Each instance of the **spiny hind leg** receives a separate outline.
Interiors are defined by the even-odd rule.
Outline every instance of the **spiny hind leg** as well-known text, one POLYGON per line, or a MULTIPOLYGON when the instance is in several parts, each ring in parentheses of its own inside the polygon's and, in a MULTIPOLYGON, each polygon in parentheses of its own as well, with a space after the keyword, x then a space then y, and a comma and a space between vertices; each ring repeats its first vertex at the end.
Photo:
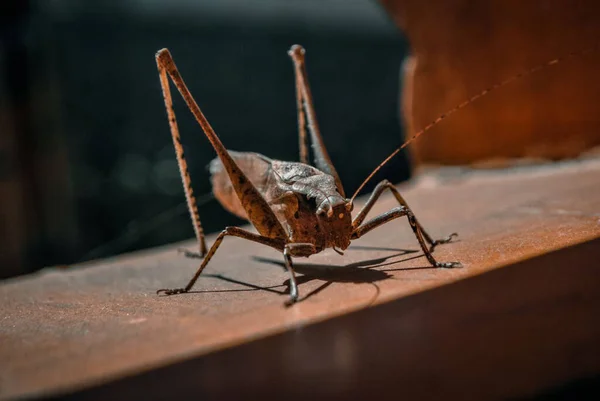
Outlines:
POLYGON ((240 168, 224 146, 197 104, 183 80, 168 49, 163 49, 156 53, 156 59, 164 94, 167 110, 172 110, 172 104, 168 80, 169 76, 185 101, 189 109, 194 116, 225 168, 237 195, 251 223, 257 230, 261 236, 272 238, 287 238, 287 234, 273 211, 257 189, 240 168))
POLYGON ((374 218, 366 223, 353 229, 352 239, 357 239, 376 228, 386 223, 403 216, 406 216, 413 231, 426 257, 432 266, 444 268, 463 267, 459 262, 438 262, 434 257, 425 240, 421 229, 412 211, 407 206, 399 206, 374 218))
MULTIPOLYGON (((410 211, 409 206, 394 185, 387 180, 383 180, 378 184, 365 204, 359 212, 353 221, 353 228, 355 229, 359 227, 362 223, 383 192, 388 189, 392 192, 399 204, 410 211)), ((446 237, 445 238, 433 240, 431 236, 427 233, 413 214, 415 223, 425 240, 430 246, 429 252, 433 252, 435 246, 451 242, 452 238, 457 237, 458 233, 453 233, 446 237)))
POLYGON ((321 135, 314 108, 312 96, 306 70, 305 59, 305 49, 298 45, 293 45, 288 53, 294 64, 297 106, 298 110, 299 143, 300 147, 300 159, 302 163, 309 164, 305 125, 307 124, 310 136, 313 151, 314 161, 314 166, 320 170, 334 177, 338 191, 343 196, 345 196, 343 185, 326 149, 323 139, 321 135))
POLYGON ((166 295, 171 295, 189 292, 206 266, 209 262, 221 244, 225 236, 233 236, 241 238, 266 245, 276 249, 280 251, 284 251, 284 242, 281 240, 262 236, 237 227, 226 227, 219 235, 202 261, 200 266, 194 275, 185 287, 172 289, 161 289, 157 290, 157 294, 163 293, 166 295))
POLYGON ((306 118, 304 110, 304 97, 302 91, 302 77, 300 72, 298 68, 295 68, 295 78, 296 96, 297 114, 298 122, 299 140, 300 162, 306 164, 310 165, 309 158, 309 154, 307 141, 306 134, 306 118))
POLYGON ((206 255, 207 250, 204 232, 200 220, 196 199, 194 195, 191 180, 186 161, 175 114, 165 65, 157 58, 157 63, 163 95, 165 105, 168 117, 171 134, 185 194, 188 208, 197 240, 199 252, 195 254, 201 256, 206 255))

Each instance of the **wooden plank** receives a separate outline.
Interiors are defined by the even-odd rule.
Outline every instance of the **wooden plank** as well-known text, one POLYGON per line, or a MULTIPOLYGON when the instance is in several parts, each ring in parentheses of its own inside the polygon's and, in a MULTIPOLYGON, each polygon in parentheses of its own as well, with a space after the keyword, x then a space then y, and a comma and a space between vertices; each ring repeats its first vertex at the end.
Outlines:
MULTIPOLYGON (((461 241, 436 248, 436 256, 442 261, 461 260, 465 268, 448 270, 432 269, 417 250, 416 242, 405 221, 390 224, 354 243, 343 258, 331 251, 297 262, 301 294, 307 299, 291 308, 284 308, 287 275, 280 269, 281 257, 276 251, 237 239, 226 240, 191 294, 160 298, 153 292, 160 287, 182 286, 194 271, 198 263, 178 257, 174 246, 83 265, 68 271, 50 269, 29 277, 6 281, 0 285, 0 393, 3 398, 49 394, 59 391, 71 392, 189 359, 228 349, 227 366, 245 366, 247 353, 236 352, 240 345, 279 333, 288 333, 296 345, 287 350, 311 358, 313 367, 328 361, 326 350, 304 334, 304 327, 358 310, 374 311, 380 323, 387 317, 408 331, 417 318, 407 308, 381 314, 374 306, 443 286, 454 287, 453 283, 600 236, 600 159, 591 159, 544 166, 451 174, 452 170, 429 174, 400 189, 422 223, 436 238, 458 230, 461 241)), ((455 316, 447 315, 442 296, 432 307, 441 321, 426 314, 429 327, 456 333, 455 325, 468 318, 481 319, 478 335, 491 335, 498 330, 510 335, 510 319, 499 327, 494 310, 485 315, 485 293, 476 292, 471 309, 455 316)), ((439 357, 427 336, 420 337, 418 330, 402 338, 402 350, 412 344, 414 356, 424 360, 409 380, 441 379, 442 374, 429 375, 439 357)), ((491 294, 512 294, 527 305, 529 288, 518 285, 519 270, 512 269, 510 278, 485 283, 491 294)), ((573 266, 573 287, 566 278, 565 291, 598 284, 598 276, 590 273, 598 265, 573 266)), ((549 374, 534 376, 527 386, 514 386, 518 389, 538 389, 570 378, 549 369, 549 374)), ((315 375, 307 366, 296 371, 298 355, 292 354, 289 366, 283 354, 280 367, 301 382, 315 375)), ((543 347, 535 351, 547 358, 533 360, 519 348, 526 367, 541 369, 551 366, 549 357, 555 350, 543 347)), ((540 278, 540 297, 555 298, 556 271, 548 282, 535 270, 540 278)), ((235 384, 225 382, 221 372, 197 384, 222 389, 235 384)), ((557 297, 557 306, 583 319, 574 300, 557 297)), ((549 348, 553 334, 541 326, 527 338, 545 338, 544 346, 549 348)), ((250 373, 257 383, 266 383, 261 371, 259 360, 253 358, 250 373)), ((382 328, 351 325, 348 330, 368 331, 371 340, 382 334, 382 328)), ((476 371, 502 360, 500 348, 496 348, 496 358, 477 362, 476 371)), ((393 198, 385 196, 374 212, 379 213, 394 206, 393 198)), ((472 356, 484 351, 485 342, 464 345, 472 356)), ((551 311, 542 314, 552 329, 561 328, 551 311)), ((571 355, 574 364, 583 354, 560 354, 559 364, 571 355)), ((587 342, 590 332, 578 332, 587 342)), ((460 307, 471 298, 462 296, 460 307)), ((571 343, 568 337, 557 346, 571 343)), ((338 347, 333 339, 327 346, 338 347)), ((584 368, 571 370, 579 375, 584 368)), ((454 336, 453 346, 461 346, 454 336)), ((527 316, 535 316, 535 307, 527 316)), ((564 259, 557 268, 564 269, 564 259)))

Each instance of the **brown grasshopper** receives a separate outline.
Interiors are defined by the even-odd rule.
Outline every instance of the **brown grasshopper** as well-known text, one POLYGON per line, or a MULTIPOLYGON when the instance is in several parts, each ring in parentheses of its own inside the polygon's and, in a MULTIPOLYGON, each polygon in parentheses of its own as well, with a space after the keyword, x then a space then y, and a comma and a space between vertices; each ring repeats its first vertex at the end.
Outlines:
POLYGON ((172 136, 188 206, 199 247, 199 253, 185 251, 186 257, 203 258, 199 268, 185 287, 173 289, 160 289, 156 292, 170 295, 189 292, 226 236, 234 236, 269 246, 283 253, 285 267, 290 276, 290 304, 298 300, 298 291, 291 257, 307 257, 330 248, 341 254, 355 240, 389 221, 406 216, 425 256, 433 267, 447 268, 460 267, 460 262, 438 262, 433 255, 434 246, 450 242, 457 234, 434 240, 423 228, 397 189, 387 180, 380 182, 354 219, 351 215, 355 197, 376 172, 402 149, 446 117, 495 89, 561 60, 556 59, 516 75, 481 92, 440 116, 413 136, 381 163, 365 180, 351 198, 346 198, 344 188, 327 152, 317 123, 305 67, 304 48, 295 44, 288 52, 294 63, 300 150, 300 163, 274 160, 257 153, 228 151, 215 133, 186 86, 168 50, 163 48, 155 55, 172 136), (228 211, 249 221, 259 233, 254 233, 238 227, 226 227, 218 236, 208 252, 184 155, 172 101, 168 77, 172 80, 218 155, 210 164, 211 180, 215 197, 228 211), (390 190, 400 205, 364 223, 365 218, 384 190, 390 190), (307 124, 314 155, 314 164, 309 164, 306 132, 307 124))

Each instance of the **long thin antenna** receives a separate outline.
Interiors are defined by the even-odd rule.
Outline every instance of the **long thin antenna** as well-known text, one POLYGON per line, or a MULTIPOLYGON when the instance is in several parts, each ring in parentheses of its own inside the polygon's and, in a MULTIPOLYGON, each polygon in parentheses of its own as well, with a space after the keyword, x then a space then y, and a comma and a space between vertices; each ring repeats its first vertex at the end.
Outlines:
POLYGON ((452 114, 470 104, 489 93, 514 81, 521 78, 532 74, 545 68, 556 64, 570 58, 582 55, 597 50, 598 46, 597 44, 592 47, 583 50, 572 52, 564 56, 545 62, 525 71, 519 73, 507 79, 487 88, 439 116, 414 135, 388 156, 383 162, 378 165, 362 183, 352 196, 351 201, 353 202, 357 195, 379 170, 403 149, 423 134, 452 114))

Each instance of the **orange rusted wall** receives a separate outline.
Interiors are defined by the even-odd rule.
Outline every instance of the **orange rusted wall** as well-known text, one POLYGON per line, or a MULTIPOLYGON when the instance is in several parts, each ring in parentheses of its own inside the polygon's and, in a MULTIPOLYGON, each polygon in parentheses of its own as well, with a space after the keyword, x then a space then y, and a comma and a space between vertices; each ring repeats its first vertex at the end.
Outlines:
MULTIPOLYGON (((437 0, 425 2, 416 0, 380 0, 407 36, 413 50, 414 62, 405 63, 403 70, 406 85, 402 97, 402 113, 410 135, 444 112, 482 90, 519 72, 562 55, 600 43, 600 3, 595 0, 505 0, 483 1, 459 0, 437 0)), ((453 164, 470 163, 492 158, 521 157, 537 157, 555 159, 572 157, 600 143, 600 52, 596 51, 552 66, 498 90, 453 115, 415 142, 413 149, 417 161, 453 164)))

